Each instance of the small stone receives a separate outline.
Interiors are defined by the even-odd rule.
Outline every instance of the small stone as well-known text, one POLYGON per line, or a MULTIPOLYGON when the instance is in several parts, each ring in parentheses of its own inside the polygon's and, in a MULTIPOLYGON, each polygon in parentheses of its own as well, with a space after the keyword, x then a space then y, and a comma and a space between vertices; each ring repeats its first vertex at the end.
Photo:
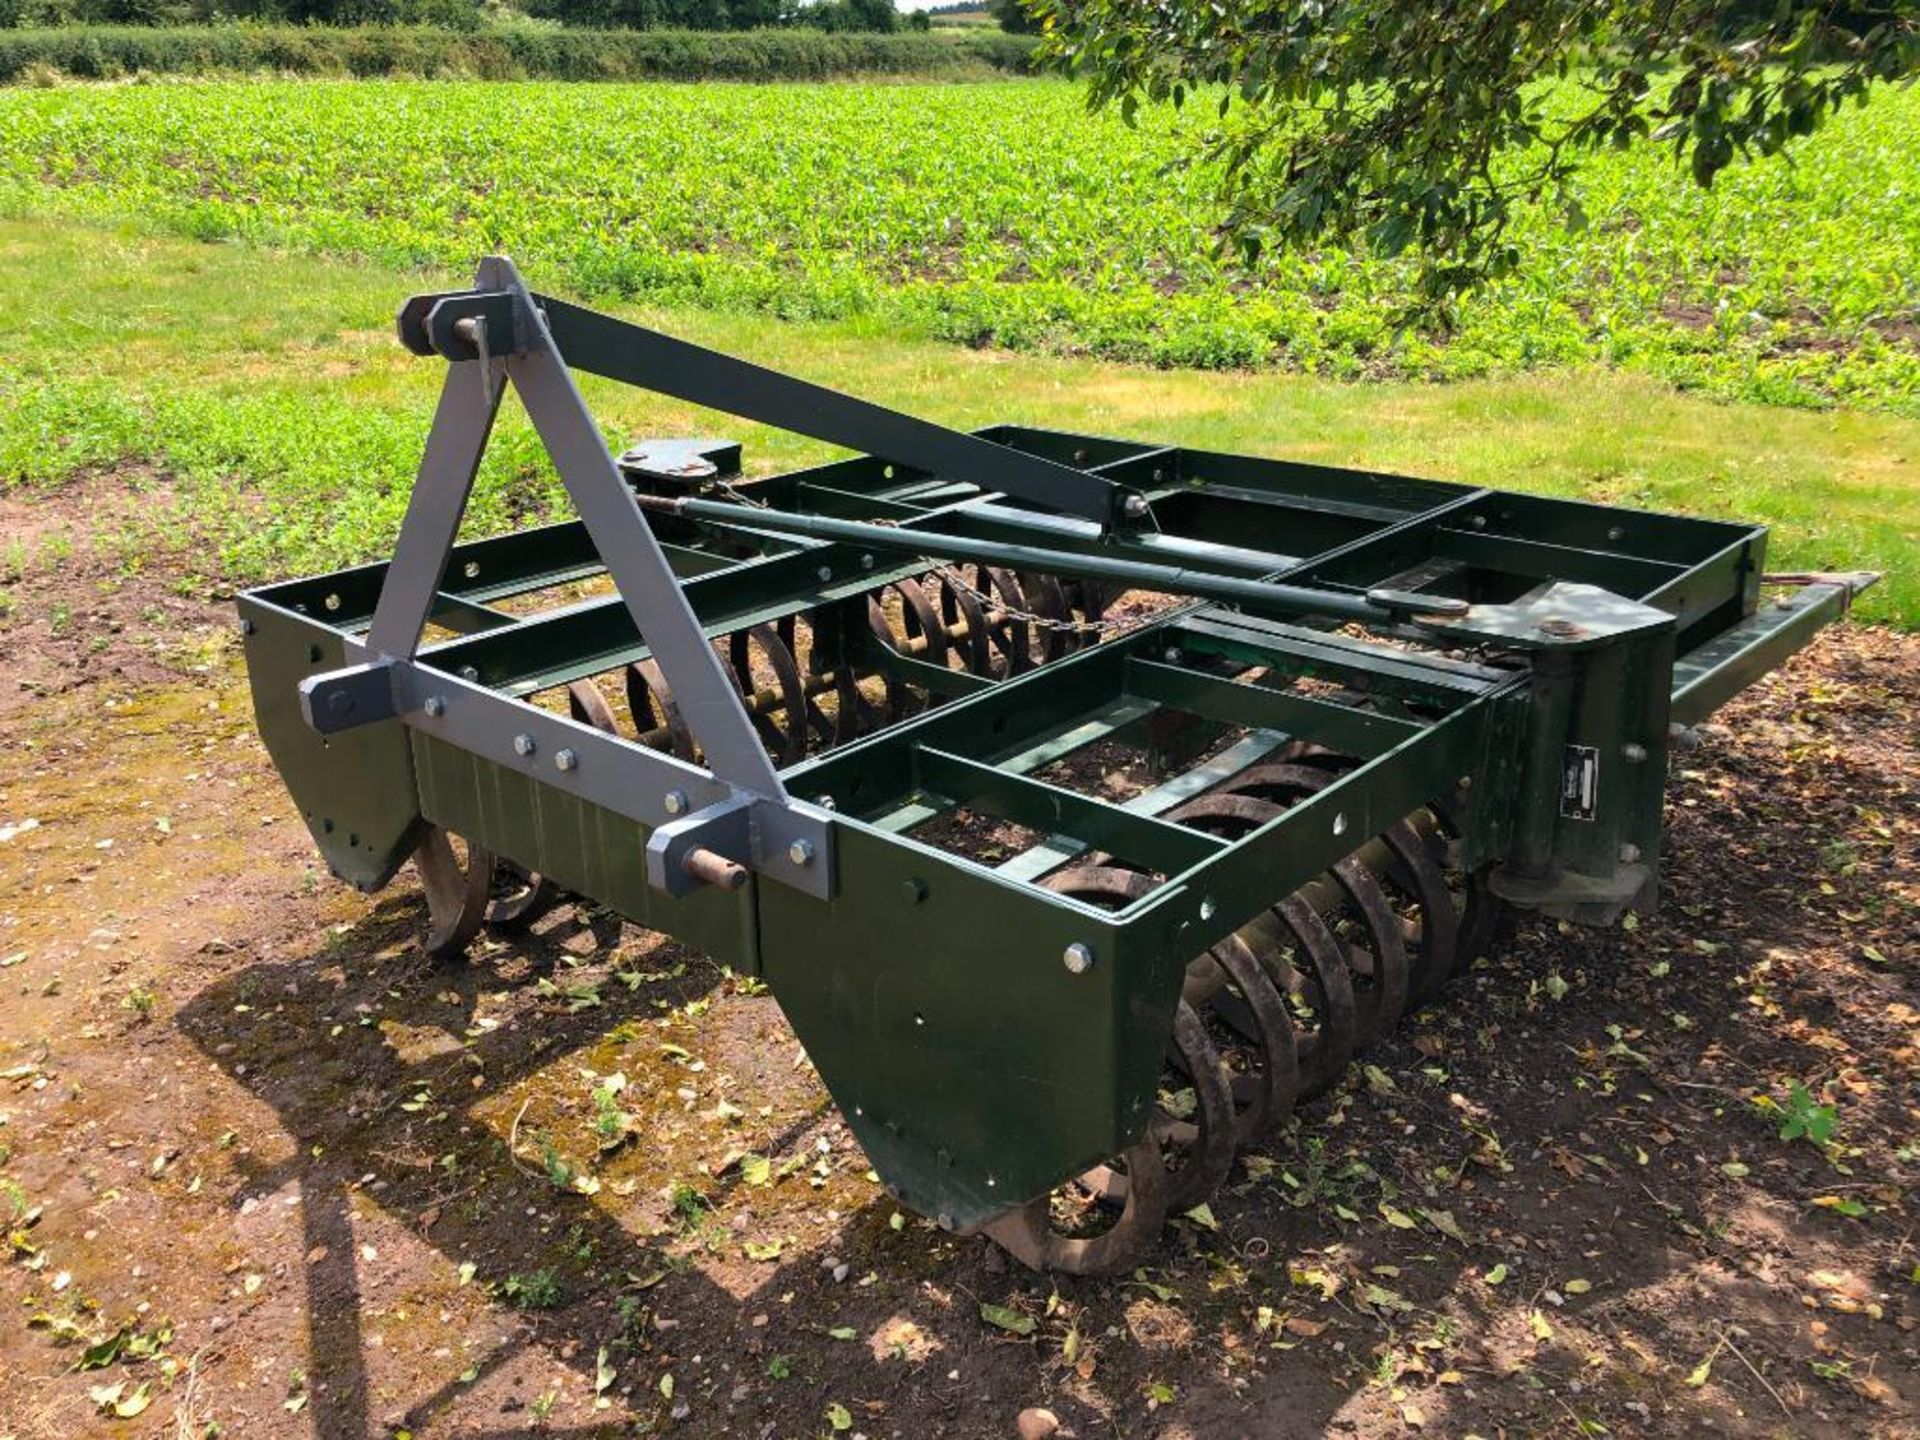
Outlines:
POLYGON ((844 1262, 835 1266, 831 1273, 834 1283, 844 1283, 850 1272, 850 1266, 844 1262))
POLYGON ((217 1315, 211 1318, 209 1326, 211 1332, 218 1333, 226 1329, 229 1323, 226 1317, 217 1315))
POLYGON ((1016 1424, 1020 1440, 1046 1440, 1059 1430, 1060 1422, 1051 1410, 1038 1407, 1031 1407, 1020 1412, 1016 1424))

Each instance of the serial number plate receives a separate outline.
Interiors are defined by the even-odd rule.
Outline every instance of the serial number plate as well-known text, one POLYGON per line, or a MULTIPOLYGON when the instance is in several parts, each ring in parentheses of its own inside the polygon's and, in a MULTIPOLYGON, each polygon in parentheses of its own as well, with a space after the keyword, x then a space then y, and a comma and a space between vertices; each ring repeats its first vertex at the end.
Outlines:
POLYGON ((1560 814, 1565 818, 1593 822, 1596 813, 1599 752, 1597 747, 1570 745, 1566 747, 1560 801, 1560 814))

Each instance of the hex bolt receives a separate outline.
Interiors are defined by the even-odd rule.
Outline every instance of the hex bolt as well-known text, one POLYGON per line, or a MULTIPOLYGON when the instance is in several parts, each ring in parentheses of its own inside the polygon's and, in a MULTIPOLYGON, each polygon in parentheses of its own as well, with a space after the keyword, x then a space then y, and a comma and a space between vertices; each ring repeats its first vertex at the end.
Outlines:
POLYGON ((1550 617, 1539 622, 1537 628, 1539 632, 1552 638, 1565 639, 1575 638, 1583 633, 1581 627, 1573 621, 1557 617, 1550 617))
POLYGON ((1617 543, 1625 538, 1626 530, 1622 527, 1617 525, 1609 528, 1606 535, 1609 542, 1617 543))
POLYGON ((1485 515, 1473 515, 1469 522, 1472 529, 1479 530, 1484 530, 1488 524, 1485 515))
POLYGON ((685 812, 688 806, 688 798, 684 791, 677 789, 667 791, 663 798, 663 805, 668 815, 676 816, 685 812))
POLYGON ((437 719, 444 715, 446 708, 446 703, 443 697, 436 695, 429 695, 423 703, 423 710, 426 716, 437 719))
POLYGON ((554 760, 557 769, 563 772, 570 772, 577 768, 578 760, 576 752, 570 748, 564 748, 556 752, 554 760))
POLYGON ((815 848, 812 842, 801 837, 791 842, 788 849, 788 858, 795 866, 803 868, 810 866, 815 858, 815 848))
POLYGON ((1185 653, 1178 647, 1169 647, 1163 656, 1167 664, 1177 665, 1183 663, 1185 653))
POLYGON ((832 571, 830 567, 822 565, 816 571, 817 579, 822 583, 829 582, 832 578, 832 571))
POLYGON ((242 621, 241 626, 242 635, 251 636, 257 632, 257 625, 255 621, 249 618, 242 621))
POLYGON ((1630 763, 1637 764, 1644 762, 1649 757, 1645 746, 1637 742, 1628 742, 1621 747, 1621 755, 1624 760, 1630 763))
POLYGON ((870 571, 874 568, 876 563, 875 558, 872 554, 868 553, 860 556, 859 562, 862 570, 870 571))
POLYGON ((514 736, 513 747, 516 754, 522 757, 530 757, 536 752, 537 746, 535 739, 531 734, 523 732, 514 736))
POLYGON ((1070 973, 1077 975, 1086 973, 1094 964, 1094 954, 1091 948, 1083 942, 1073 942, 1066 947, 1062 956, 1063 964, 1070 973))
POLYGON ((1142 518, 1148 513, 1148 503, 1145 497, 1141 495, 1136 494, 1127 496, 1123 504, 1123 512, 1129 518, 1137 519, 1142 518))
POLYGON ((1619 858, 1622 863, 1631 864, 1636 862, 1640 859, 1641 851, 1637 845, 1630 843, 1623 843, 1619 849, 1619 858))

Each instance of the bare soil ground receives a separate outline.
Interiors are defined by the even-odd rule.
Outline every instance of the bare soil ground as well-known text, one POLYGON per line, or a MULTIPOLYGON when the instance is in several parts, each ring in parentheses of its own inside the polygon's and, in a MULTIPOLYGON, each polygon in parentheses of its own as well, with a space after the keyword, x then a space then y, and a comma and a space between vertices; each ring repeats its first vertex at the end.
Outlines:
MULTIPOLYGON (((1738 703, 1675 769, 1666 908, 1632 930, 1593 934, 1530 923, 1238 1171, 1204 1218, 1170 1228, 1160 1260, 1125 1283, 1050 1279, 1011 1269, 992 1248, 896 1214, 826 1100, 770 996, 673 944, 569 906, 529 936, 448 967, 421 955, 422 905, 407 880, 368 900, 326 881, 254 735, 222 605, 175 594, 163 556, 131 572, 81 540, 55 556, 28 545, 0 629, 0 1208, 10 1255, 0 1270, 0 1437, 167 1436, 1011 1435, 1022 1407, 1046 1405, 1075 1436, 1890 1436, 1916 1433, 1920 1256, 1912 1241, 1920 1056, 1920 641, 1881 630, 1844 629, 1738 703), (1782 1139, 1783 1114, 1786 1108, 1832 1137, 1782 1139)), ((85 532, 83 487, 4 503, 7 533, 85 532)))

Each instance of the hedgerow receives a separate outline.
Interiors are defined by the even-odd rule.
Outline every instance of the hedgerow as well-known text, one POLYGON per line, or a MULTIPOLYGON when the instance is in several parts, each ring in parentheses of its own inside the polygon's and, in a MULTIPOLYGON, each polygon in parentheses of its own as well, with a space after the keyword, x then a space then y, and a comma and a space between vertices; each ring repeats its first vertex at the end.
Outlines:
POLYGON ((990 31, 958 33, 831 33, 801 28, 726 32, 659 30, 580 30, 525 26, 468 32, 425 26, 326 27, 223 25, 167 27, 74 26, 44 29, 0 30, 0 85, 64 77, 93 80, 167 74, 210 76, 259 73, 328 77, 396 77, 595 81, 662 79, 747 81, 808 80, 890 75, 949 76, 1023 70, 1032 40, 990 31))

